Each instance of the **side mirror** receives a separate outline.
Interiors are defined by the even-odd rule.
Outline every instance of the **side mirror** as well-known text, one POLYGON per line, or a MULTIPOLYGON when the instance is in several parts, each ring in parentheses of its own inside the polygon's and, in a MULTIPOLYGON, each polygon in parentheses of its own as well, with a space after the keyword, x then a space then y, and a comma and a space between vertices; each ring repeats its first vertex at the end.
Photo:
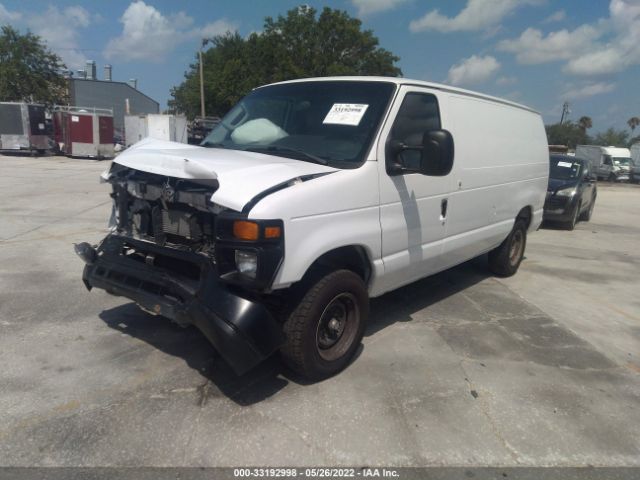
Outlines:
POLYGON ((427 131, 423 137, 423 143, 421 165, 420 169, 422 174, 432 176, 444 176, 449 174, 452 170, 454 157, 454 143, 453 138, 450 132, 446 130, 427 131))

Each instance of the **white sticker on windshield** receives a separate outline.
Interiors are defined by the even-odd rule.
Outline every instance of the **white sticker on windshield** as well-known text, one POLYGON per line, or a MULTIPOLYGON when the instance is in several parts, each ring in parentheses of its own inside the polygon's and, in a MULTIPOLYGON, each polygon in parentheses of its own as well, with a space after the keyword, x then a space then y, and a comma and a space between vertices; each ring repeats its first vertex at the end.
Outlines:
POLYGON ((351 104, 335 103, 327 114, 323 121, 323 124, 334 124, 356 126, 358 126, 368 107, 368 104, 351 104))
POLYGON ((565 167, 570 168, 574 165, 573 164, 569 162, 568 162, 561 161, 557 163, 557 166, 561 167, 565 167))

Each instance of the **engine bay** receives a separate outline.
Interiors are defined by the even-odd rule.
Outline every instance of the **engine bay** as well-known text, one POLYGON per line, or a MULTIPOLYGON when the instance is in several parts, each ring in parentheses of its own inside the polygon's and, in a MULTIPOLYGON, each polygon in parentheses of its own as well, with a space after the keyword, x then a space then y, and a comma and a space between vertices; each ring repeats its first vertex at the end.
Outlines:
POLYGON ((114 164, 106 179, 113 187, 111 195, 114 201, 113 212, 110 225, 117 233, 139 239, 151 241, 160 246, 168 245, 177 248, 214 255, 214 234, 215 218, 221 209, 209 200, 218 187, 217 180, 206 179, 198 180, 176 178, 140 171, 114 164))

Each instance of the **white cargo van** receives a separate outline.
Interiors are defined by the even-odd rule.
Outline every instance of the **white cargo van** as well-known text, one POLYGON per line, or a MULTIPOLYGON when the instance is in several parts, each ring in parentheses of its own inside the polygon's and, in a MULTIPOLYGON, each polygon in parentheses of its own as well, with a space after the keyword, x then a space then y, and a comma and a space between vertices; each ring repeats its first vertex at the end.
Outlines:
POLYGON ((609 147, 590 145, 577 145, 575 153, 577 158, 582 158, 589 161, 594 172, 599 179, 606 179, 610 181, 624 181, 629 180, 631 160, 630 152, 628 148, 609 147))
POLYGON ((132 299, 148 312, 168 317, 183 325, 196 324, 238 374, 247 370, 278 350, 294 370, 314 380, 333 375, 349 363, 361 342, 369 311, 369 299, 488 252, 491 270, 505 277, 516 273, 525 252, 527 234, 539 228, 548 180, 549 160, 545 132, 540 114, 512 102, 443 85, 397 78, 341 77, 291 81, 256 88, 233 108, 198 147, 146 139, 121 154, 102 178, 113 186, 112 232, 97 246, 79 244, 75 250, 85 262, 84 284, 132 299))

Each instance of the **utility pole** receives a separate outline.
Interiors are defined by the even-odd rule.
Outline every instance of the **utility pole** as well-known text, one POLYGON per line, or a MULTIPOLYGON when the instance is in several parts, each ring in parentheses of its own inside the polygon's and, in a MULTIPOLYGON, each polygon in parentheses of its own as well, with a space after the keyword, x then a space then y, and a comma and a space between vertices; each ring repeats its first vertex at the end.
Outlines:
POLYGON ((204 118, 205 116, 205 102, 204 91, 203 68, 203 49, 205 45, 209 42, 209 39, 202 39, 201 45, 199 51, 199 62, 200 84, 200 93, 201 113, 201 117, 204 118))
POLYGON ((560 123, 561 124, 563 124, 564 121, 566 116, 568 119, 568 115, 570 112, 569 107, 569 103, 565 101, 563 105, 561 118, 560 123))

